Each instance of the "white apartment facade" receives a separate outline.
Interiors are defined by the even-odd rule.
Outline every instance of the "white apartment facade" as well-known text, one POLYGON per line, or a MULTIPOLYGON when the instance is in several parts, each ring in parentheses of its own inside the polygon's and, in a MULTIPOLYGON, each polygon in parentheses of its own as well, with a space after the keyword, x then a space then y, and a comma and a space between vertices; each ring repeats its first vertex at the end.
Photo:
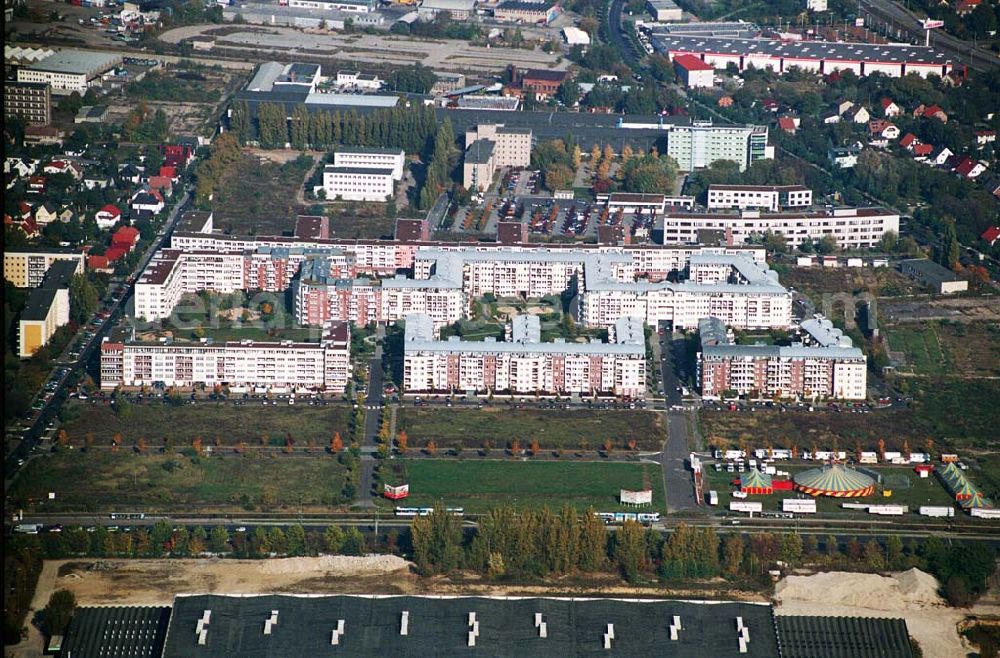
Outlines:
POLYGON ((394 194, 394 171, 390 168, 369 168, 365 167, 328 165, 324 168, 322 189, 327 199, 333 200, 373 202, 384 202, 394 194))
POLYGON ((807 208, 812 206, 813 194, 810 188, 798 185, 781 186, 720 185, 714 184, 709 186, 707 197, 707 208, 712 209, 756 209, 777 212, 782 208, 807 208))
POLYGON ((393 180, 402 180, 405 162, 405 152, 400 149, 360 148, 336 151, 334 155, 333 167, 347 167, 378 170, 391 169, 393 180))
POLYGON ((77 264, 76 273, 83 274, 85 263, 85 254, 81 252, 47 251, 14 251, 4 251, 3 257, 4 261, 3 270, 4 278, 18 288, 34 288, 41 284, 46 274, 53 263, 63 260, 73 261, 77 264))
POLYGON ((494 166, 528 167, 530 163, 533 135, 530 129, 511 128, 500 124, 479 124, 465 132, 465 143, 467 147, 479 139, 488 139, 494 143, 494 166))
POLYGON ((741 172, 758 160, 774 158, 774 148, 768 146, 768 130, 767 126, 743 125, 714 125, 709 122, 694 122, 690 125, 672 126, 667 137, 667 154, 677 162, 681 171, 688 172, 707 167, 718 160, 730 160, 737 163, 741 172))
POLYGON ((239 341, 216 345, 208 342, 193 344, 115 342, 105 341, 101 347, 101 387, 105 390, 112 390, 120 386, 130 387, 147 386, 159 382, 166 386, 184 388, 202 384, 207 385, 251 386, 261 390, 276 388, 320 389, 335 393, 343 393, 350 375, 350 326, 345 323, 336 323, 328 327, 319 343, 271 342, 239 341))
POLYGON ((666 212, 663 221, 663 239, 665 244, 690 244, 698 241, 699 231, 707 230, 724 231, 730 244, 742 244, 770 232, 782 234, 791 247, 797 247, 807 240, 818 240, 828 235, 832 236, 841 248, 869 248, 875 246, 888 231, 899 231, 899 215, 884 208, 835 208, 822 211, 799 211, 767 214, 757 210, 745 210, 739 213, 684 213, 666 212))
POLYGON ((421 314, 406 317, 403 389, 408 393, 467 391, 476 393, 613 395, 636 398, 644 397, 646 388, 645 377, 646 371, 644 337, 642 323, 633 318, 622 318, 616 323, 609 343, 541 343, 540 338, 540 323, 537 316, 519 316, 514 319, 509 341, 463 341, 455 337, 445 341, 434 340, 432 319, 421 314))

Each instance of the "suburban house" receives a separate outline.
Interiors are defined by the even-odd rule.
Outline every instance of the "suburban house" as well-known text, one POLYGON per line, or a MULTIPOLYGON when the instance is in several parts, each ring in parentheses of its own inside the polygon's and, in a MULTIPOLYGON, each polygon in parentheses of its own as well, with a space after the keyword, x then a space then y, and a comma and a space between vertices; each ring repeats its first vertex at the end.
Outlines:
POLYGON ((122 214, 120 210, 113 204, 107 204, 95 213, 95 220, 99 228, 104 229, 111 228, 121 220, 122 214))

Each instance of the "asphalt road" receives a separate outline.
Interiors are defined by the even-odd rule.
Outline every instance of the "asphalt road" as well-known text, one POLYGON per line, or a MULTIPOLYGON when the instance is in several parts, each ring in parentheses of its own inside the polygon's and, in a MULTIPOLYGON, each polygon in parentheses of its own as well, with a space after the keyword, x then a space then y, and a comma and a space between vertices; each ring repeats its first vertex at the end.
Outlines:
POLYGON ((660 329, 665 332, 660 337, 662 351, 660 365, 667 409, 666 414, 668 438, 664 443, 661 454, 661 461, 667 508, 668 512, 699 509, 695 496, 693 476, 687 464, 687 459, 691 451, 689 445, 690 439, 687 429, 687 410, 672 409, 683 402, 677 370, 683 358, 684 339, 674 338, 670 331, 661 325, 660 329))
MULTIPOLYGON (((56 417, 61 406, 67 398, 66 384, 72 374, 73 370, 86 368, 89 361, 94 358, 104 337, 108 335, 126 308, 134 289, 134 278, 132 282, 126 281, 125 290, 110 309, 110 314, 93 336, 85 345, 77 359, 68 362, 61 360, 55 364, 54 372, 58 372, 59 368, 68 368, 69 371, 58 377, 58 386, 54 389, 53 394, 30 426, 23 431, 23 438, 17 447, 6 457, 4 473, 5 477, 4 490, 7 490, 16 472, 38 446, 47 423, 56 417)), ((190 188, 186 188, 184 195, 175 204, 156 239, 148 248, 135 272, 140 273, 147 265, 155 253, 168 243, 173 229, 181 213, 187 206, 191 198, 190 188)))
POLYGON ((365 401, 365 424, 361 458, 361 467, 357 500, 354 507, 371 508, 375 507, 372 497, 377 492, 373 492, 375 460, 375 454, 377 447, 377 436, 380 428, 381 414, 383 407, 383 391, 384 391, 381 341, 384 337, 384 326, 380 324, 377 327, 377 341, 375 353, 369 363, 369 373, 368 392, 365 401))

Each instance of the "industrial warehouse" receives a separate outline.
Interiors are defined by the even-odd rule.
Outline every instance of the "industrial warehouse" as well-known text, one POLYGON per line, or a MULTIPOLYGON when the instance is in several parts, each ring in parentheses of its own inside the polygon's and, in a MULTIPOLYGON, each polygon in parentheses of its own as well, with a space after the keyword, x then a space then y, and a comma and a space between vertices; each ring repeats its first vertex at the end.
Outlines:
POLYGON ((64 656, 140 655, 152 658, 252 658, 279 654, 287 658, 326 656, 445 656, 468 655, 499 656, 648 656, 652 646, 679 658, 847 656, 854 658, 912 658, 906 625, 903 619, 865 619, 812 616, 777 617, 769 604, 705 601, 407 596, 239 595, 177 595, 172 608, 83 608, 78 610, 61 645, 64 656))

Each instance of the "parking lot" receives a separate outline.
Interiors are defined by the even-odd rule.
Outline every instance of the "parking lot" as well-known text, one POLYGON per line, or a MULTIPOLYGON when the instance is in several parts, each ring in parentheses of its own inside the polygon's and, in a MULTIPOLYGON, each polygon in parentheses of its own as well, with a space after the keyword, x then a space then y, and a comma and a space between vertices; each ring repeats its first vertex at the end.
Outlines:
POLYGON ((530 170, 514 170, 505 175, 501 181, 498 195, 486 195, 469 206, 460 208, 449 229, 454 233, 496 234, 498 221, 527 223, 530 235, 536 240, 548 238, 568 238, 594 242, 601 226, 621 227, 622 236, 628 236, 632 243, 643 243, 651 240, 657 217, 655 213, 627 214, 623 212, 610 213, 604 205, 593 201, 576 199, 557 199, 540 191, 539 172, 530 170))

